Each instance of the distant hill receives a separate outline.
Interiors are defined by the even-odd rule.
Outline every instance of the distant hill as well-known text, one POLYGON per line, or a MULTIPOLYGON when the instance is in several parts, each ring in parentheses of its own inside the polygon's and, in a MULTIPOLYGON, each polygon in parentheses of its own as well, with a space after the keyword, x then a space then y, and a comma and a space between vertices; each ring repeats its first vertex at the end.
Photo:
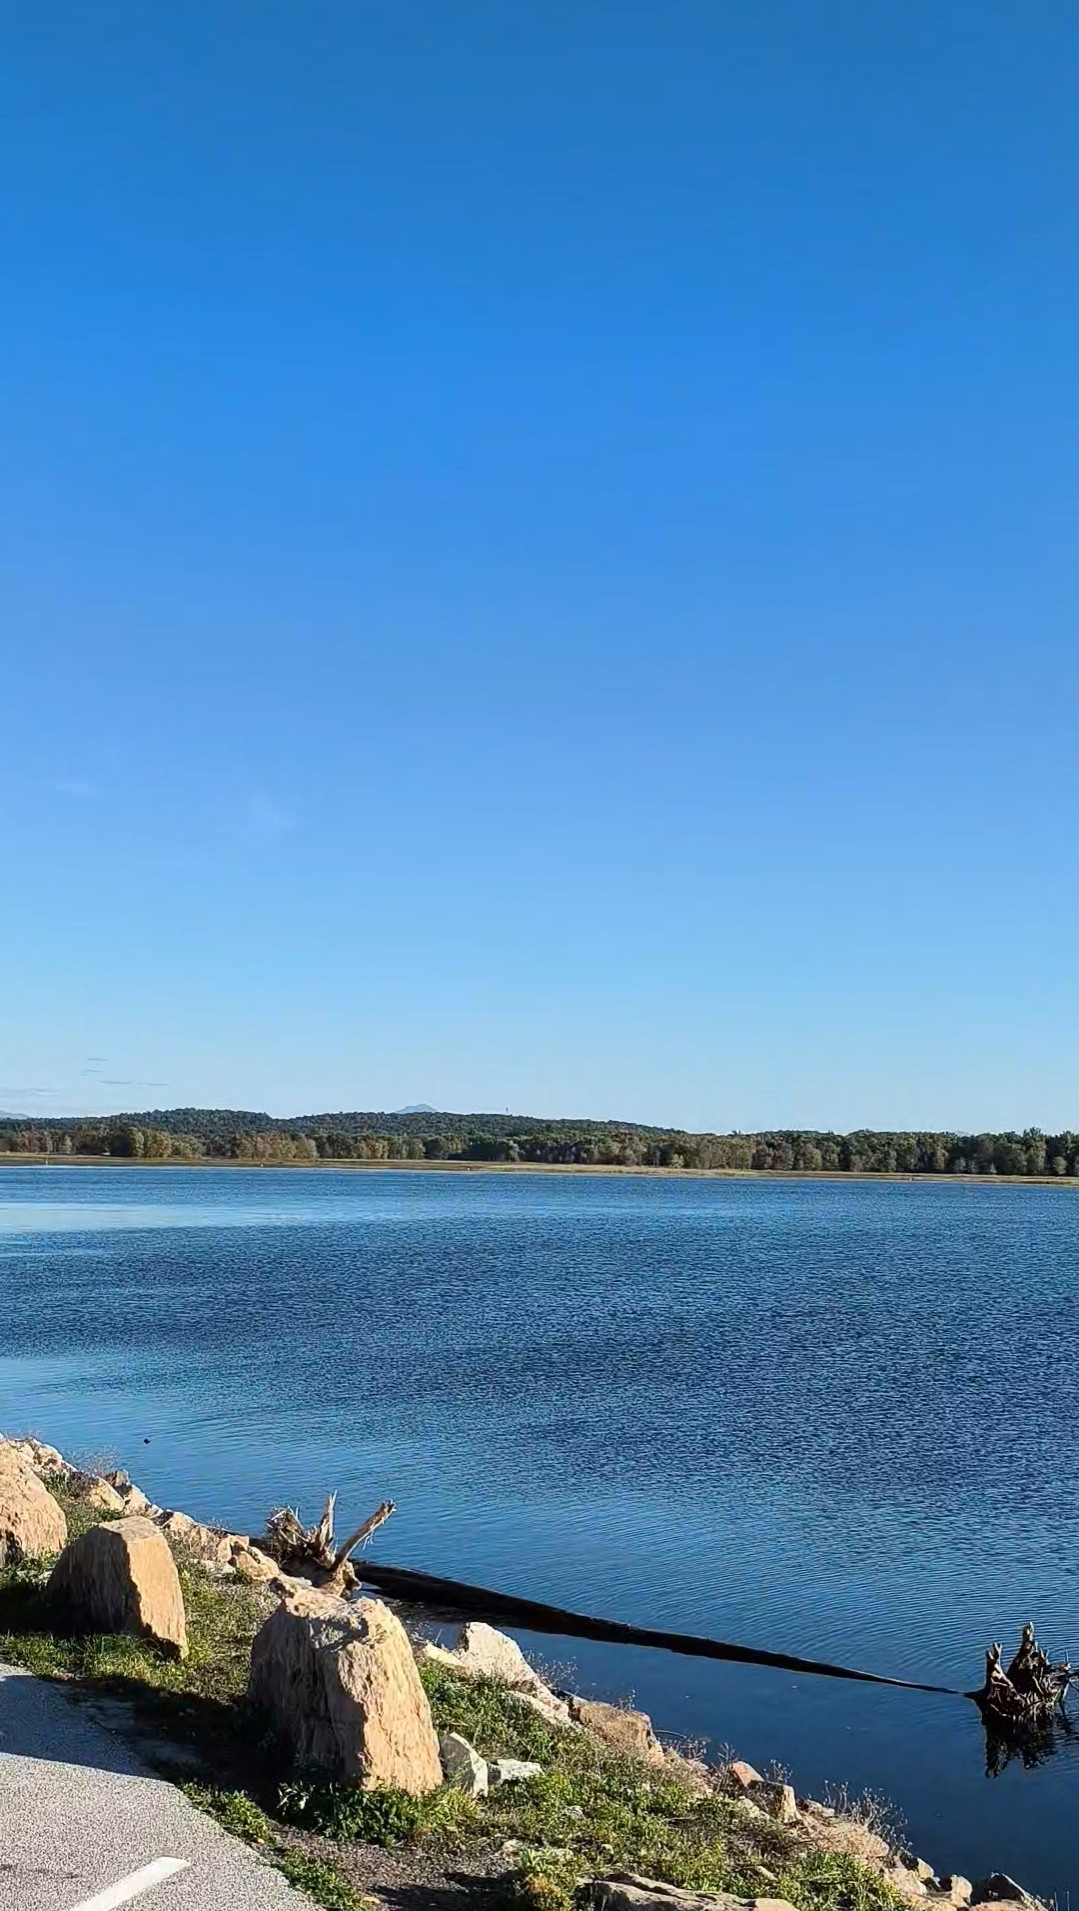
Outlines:
POLYGON ((430 1104, 421 1103, 409 1105, 395 1111, 396 1114, 435 1114, 439 1112, 430 1104))

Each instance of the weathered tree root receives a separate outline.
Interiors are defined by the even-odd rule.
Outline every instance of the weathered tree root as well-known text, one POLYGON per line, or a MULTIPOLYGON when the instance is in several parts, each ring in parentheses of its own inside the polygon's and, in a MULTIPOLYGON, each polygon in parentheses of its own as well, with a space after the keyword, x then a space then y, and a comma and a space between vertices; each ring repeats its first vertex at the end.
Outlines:
POLYGON ((350 1557, 397 1509, 392 1501, 383 1502, 340 1546, 335 1547, 333 1534, 337 1493, 329 1493, 320 1521, 312 1528, 305 1528, 294 1509, 285 1506, 270 1515, 261 1545, 289 1575, 307 1578, 324 1590, 341 1594, 354 1589, 360 1582, 350 1557))
POLYGON ((984 1684, 973 1696, 980 1707, 986 1726, 998 1739, 1014 1742, 1021 1749, 1022 1741, 1042 1735, 1062 1709, 1070 1686, 1079 1675, 1066 1660, 1054 1665, 1036 1641, 1032 1623, 1023 1627, 1018 1649, 1006 1671, 1001 1666, 1001 1646, 995 1643, 987 1652, 984 1684))

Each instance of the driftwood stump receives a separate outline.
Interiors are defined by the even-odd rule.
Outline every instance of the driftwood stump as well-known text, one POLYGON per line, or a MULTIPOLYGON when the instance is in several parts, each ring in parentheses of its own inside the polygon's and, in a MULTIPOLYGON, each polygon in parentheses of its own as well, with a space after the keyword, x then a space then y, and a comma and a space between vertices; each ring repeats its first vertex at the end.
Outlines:
POLYGON ((1054 1665, 1038 1643, 1031 1622, 1023 1626, 1018 1648, 1006 1670, 1002 1666, 1001 1645, 995 1644, 987 1650, 984 1684, 973 1696, 981 1712, 986 1733, 988 1770, 995 1775, 1016 1755, 1027 1765, 1036 1765, 1052 1754, 1059 1737, 1072 1735, 1063 1707, 1070 1685, 1079 1675, 1065 1659, 1054 1665))
POLYGON ((334 1534, 336 1493, 329 1493, 321 1518, 314 1527, 305 1528, 294 1509, 285 1506, 270 1515, 261 1545, 290 1575, 307 1578, 324 1590, 342 1595, 359 1585, 359 1577, 351 1563, 351 1556, 397 1509, 392 1501, 383 1502, 341 1545, 335 1546, 334 1534))

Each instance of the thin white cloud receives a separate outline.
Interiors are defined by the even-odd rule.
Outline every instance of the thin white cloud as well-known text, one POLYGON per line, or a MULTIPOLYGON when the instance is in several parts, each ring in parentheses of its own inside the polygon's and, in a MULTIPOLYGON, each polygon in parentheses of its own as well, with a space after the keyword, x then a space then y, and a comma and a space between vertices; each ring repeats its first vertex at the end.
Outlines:
POLYGON ((168 1081, 158 1080, 138 1080, 130 1078, 101 1078, 102 1085, 119 1086, 128 1086, 144 1088, 166 1087, 170 1085, 168 1081))

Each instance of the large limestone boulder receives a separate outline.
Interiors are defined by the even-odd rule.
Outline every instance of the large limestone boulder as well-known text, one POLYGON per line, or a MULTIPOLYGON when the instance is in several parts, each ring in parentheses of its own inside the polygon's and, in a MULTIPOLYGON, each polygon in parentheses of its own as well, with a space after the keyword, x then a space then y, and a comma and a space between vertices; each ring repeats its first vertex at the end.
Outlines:
POLYGON ((61 1550, 67 1539, 67 1524, 63 1510, 48 1491, 27 1459, 9 1442, 0 1445, 0 1565, 45 1557, 61 1550))
POLYGON ((696 1892, 628 1873, 595 1879, 588 1888, 588 1900, 596 1911, 793 1911, 788 1902, 780 1899, 758 1898, 743 1899, 727 1893, 696 1892))
POLYGON ((319 1767, 338 1778, 367 1788, 394 1786, 418 1796, 442 1783, 439 1745, 408 1637, 398 1618, 374 1598, 348 1602, 298 1583, 258 1632, 253 1642, 248 1697, 265 1713, 295 1762, 319 1767))
POLYGON ((62 1614, 65 1622, 76 1629, 112 1633, 126 1632, 149 1638, 175 1657, 187 1656, 186 1620, 179 1579, 168 1543, 151 1520, 133 1515, 92 1527, 66 1545, 48 1581, 45 1598, 62 1614))
POLYGON ((654 1733, 649 1715, 632 1709, 584 1699, 574 1695, 569 1698, 568 1708, 572 1718, 590 1734, 618 1751, 653 1765, 664 1763, 664 1752, 654 1733))

